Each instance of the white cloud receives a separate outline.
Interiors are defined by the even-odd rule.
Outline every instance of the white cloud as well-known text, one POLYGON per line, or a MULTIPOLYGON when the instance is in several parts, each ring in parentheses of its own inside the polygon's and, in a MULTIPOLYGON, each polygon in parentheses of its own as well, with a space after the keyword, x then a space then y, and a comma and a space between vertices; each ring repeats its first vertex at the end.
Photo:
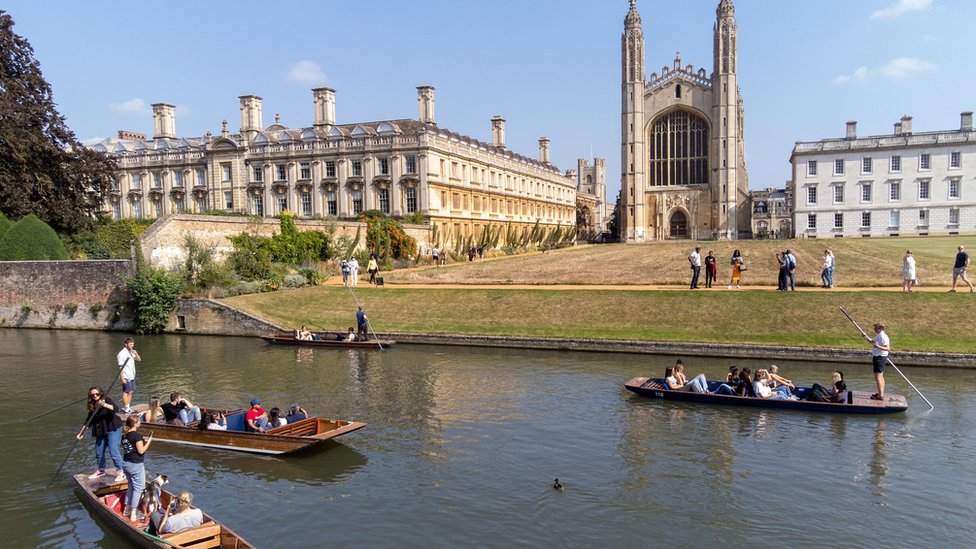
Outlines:
POLYGON ((864 83, 879 76, 896 80, 904 80, 925 72, 935 70, 937 66, 927 61, 913 57, 902 57, 893 59, 884 65, 875 69, 871 69, 865 66, 855 69, 852 73, 838 76, 831 81, 835 84, 864 83))
POLYGON ((293 64, 288 73, 288 79, 301 84, 310 85, 315 85, 324 84, 326 80, 326 76, 322 68, 314 62, 309 60, 302 60, 293 64))
POLYGON ((898 0, 897 2, 879 10, 874 11, 870 17, 872 20, 897 17, 904 14, 908 13, 928 10, 933 5, 933 0, 898 0))
POLYGON ((118 113, 127 114, 151 114, 151 111, 144 101, 139 98, 133 98, 135 99, 120 103, 112 103, 110 106, 111 110, 118 113))

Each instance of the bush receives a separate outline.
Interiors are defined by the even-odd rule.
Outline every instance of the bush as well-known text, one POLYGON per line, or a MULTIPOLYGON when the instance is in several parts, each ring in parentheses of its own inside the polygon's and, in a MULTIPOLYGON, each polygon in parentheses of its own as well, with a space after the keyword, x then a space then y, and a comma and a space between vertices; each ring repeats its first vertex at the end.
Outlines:
POLYGON ((111 251, 113 258, 128 258, 130 253, 130 243, 137 241, 139 235, 154 221, 144 219, 127 218, 105 222, 98 226, 95 231, 96 239, 111 251))
POLYGON ((0 241, 13 224, 4 214, 0 213, 0 241))
POLYGON ((97 238, 96 234, 92 231, 83 231, 69 237, 67 244, 70 256, 76 259, 113 259, 113 254, 111 249, 97 238))
POLYGON ((65 246, 53 229, 33 214, 29 214, 10 227, 0 241, 0 260, 13 261, 36 260, 65 260, 69 258, 65 246))
POLYGON ((260 280, 267 279, 274 271, 271 254, 263 245, 267 238, 247 233, 243 233, 229 238, 235 247, 229 258, 230 265, 237 274, 244 280, 260 280))
POLYGON ((304 276, 300 274, 291 274, 284 276, 282 283, 285 288, 297 288, 305 286, 308 284, 308 280, 304 276))
POLYGON ((128 280, 127 287, 132 296, 131 303, 135 312, 135 320, 137 329, 139 333, 157 334, 163 332, 179 298, 183 295, 184 287, 184 278, 178 274, 160 269, 143 269, 134 277, 128 280))
POLYGON ((362 213, 359 220, 366 222, 367 226, 366 242, 367 248, 374 251, 380 257, 384 259, 404 258, 416 255, 416 241, 405 232, 400 222, 374 210, 370 210, 362 213))

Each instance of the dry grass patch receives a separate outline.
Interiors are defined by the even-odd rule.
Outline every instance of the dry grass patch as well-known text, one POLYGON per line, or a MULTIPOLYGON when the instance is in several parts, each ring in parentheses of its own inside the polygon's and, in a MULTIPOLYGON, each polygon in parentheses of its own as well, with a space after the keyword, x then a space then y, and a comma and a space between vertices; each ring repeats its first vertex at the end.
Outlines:
POLYGON ((963 244, 976 253, 976 237, 961 237, 807 239, 784 241, 764 241, 710 242, 674 241, 649 244, 619 244, 586 246, 518 256, 503 256, 489 260, 385 273, 386 280, 391 283, 452 284, 503 284, 526 285, 573 284, 634 285, 687 285, 691 279, 687 257, 696 244, 702 246, 703 256, 711 249, 718 259, 718 283, 728 285, 731 272, 728 261, 734 249, 740 249, 750 270, 743 274, 743 285, 775 286, 778 273, 775 253, 790 248, 798 259, 797 285, 819 287, 823 252, 828 246, 836 256, 835 285, 839 287, 873 287, 900 286, 902 282, 902 259, 906 249, 911 248, 917 258, 919 278, 925 286, 936 285, 948 287, 951 282, 951 269, 957 246, 963 244))

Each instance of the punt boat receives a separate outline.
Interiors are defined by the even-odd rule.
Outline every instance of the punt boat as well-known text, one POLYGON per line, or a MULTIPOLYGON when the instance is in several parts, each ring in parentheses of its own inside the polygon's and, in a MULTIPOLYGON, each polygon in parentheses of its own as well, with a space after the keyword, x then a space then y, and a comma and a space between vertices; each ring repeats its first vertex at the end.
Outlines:
MULTIPOLYGON (((187 445, 274 455, 288 454, 309 448, 323 442, 363 428, 367 423, 359 422, 311 417, 263 432, 245 431, 245 410, 228 410, 200 409, 203 414, 209 412, 225 414, 227 430, 199 430, 199 422, 194 422, 187 426, 167 424, 162 422, 143 423, 143 432, 153 432, 155 440, 187 445)), ((143 404, 134 407, 136 414, 146 410, 147 406, 143 404)))
MULTIPOLYGON (((253 548, 254 546, 206 513, 203 513, 204 522, 199 526, 175 533, 152 536, 143 531, 147 523, 132 524, 123 514, 124 500, 127 487, 126 481, 114 482, 115 473, 111 472, 97 479, 89 479, 85 473, 74 475, 81 498, 100 520, 123 536, 137 547, 152 548, 165 548, 180 547, 196 549, 214 548, 227 549, 238 549, 253 548)), ((161 508, 165 509, 176 496, 160 487, 160 498, 161 508)))
POLYGON ((363 341, 348 341, 336 339, 336 334, 325 332, 327 333, 316 333, 312 336, 317 336, 321 339, 305 340, 296 339, 294 334, 278 334, 272 335, 258 336, 263 340, 272 345, 285 345, 313 347, 350 348, 376 349, 381 346, 385 348, 395 344, 395 340, 381 340, 375 339, 363 341))
MULTIPOLYGON (((884 401, 872 400, 869 392, 847 391, 847 397, 843 403, 809 401, 805 400, 810 391, 810 387, 797 387, 794 393, 800 400, 787 400, 699 393, 667 389, 663 378, 636 377, 625 384, 625 388, 639 395, 666 400, 708 404, 730 405, 780 409, 814 411, 849 414, 889 414, 907 411, 907 402, 904 396, 889 394, 884 401)), ((721 383, 717 381, 710 381, 707 386, 713 392, 721 383)))

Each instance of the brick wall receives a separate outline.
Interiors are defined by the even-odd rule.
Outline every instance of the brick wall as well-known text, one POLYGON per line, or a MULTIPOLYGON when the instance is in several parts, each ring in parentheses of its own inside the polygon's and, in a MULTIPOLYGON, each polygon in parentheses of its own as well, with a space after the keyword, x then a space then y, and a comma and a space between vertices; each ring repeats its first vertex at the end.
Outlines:
POLYGON ((0 326, 131 330, 132 320, 130 312, 122 305, 128 300, 124 285, 127 278, 135 274, 134 264, 127 260, 93 260, 89 261, 28 261, 0 262, 0 326))
POLYGON ((273 324, 243 312, 239 310, 208 299, 184 299, 178 301, 175 309, 166 328, 166 333, 180 333, 212 335, 254 336, 286 331, 273 324))

